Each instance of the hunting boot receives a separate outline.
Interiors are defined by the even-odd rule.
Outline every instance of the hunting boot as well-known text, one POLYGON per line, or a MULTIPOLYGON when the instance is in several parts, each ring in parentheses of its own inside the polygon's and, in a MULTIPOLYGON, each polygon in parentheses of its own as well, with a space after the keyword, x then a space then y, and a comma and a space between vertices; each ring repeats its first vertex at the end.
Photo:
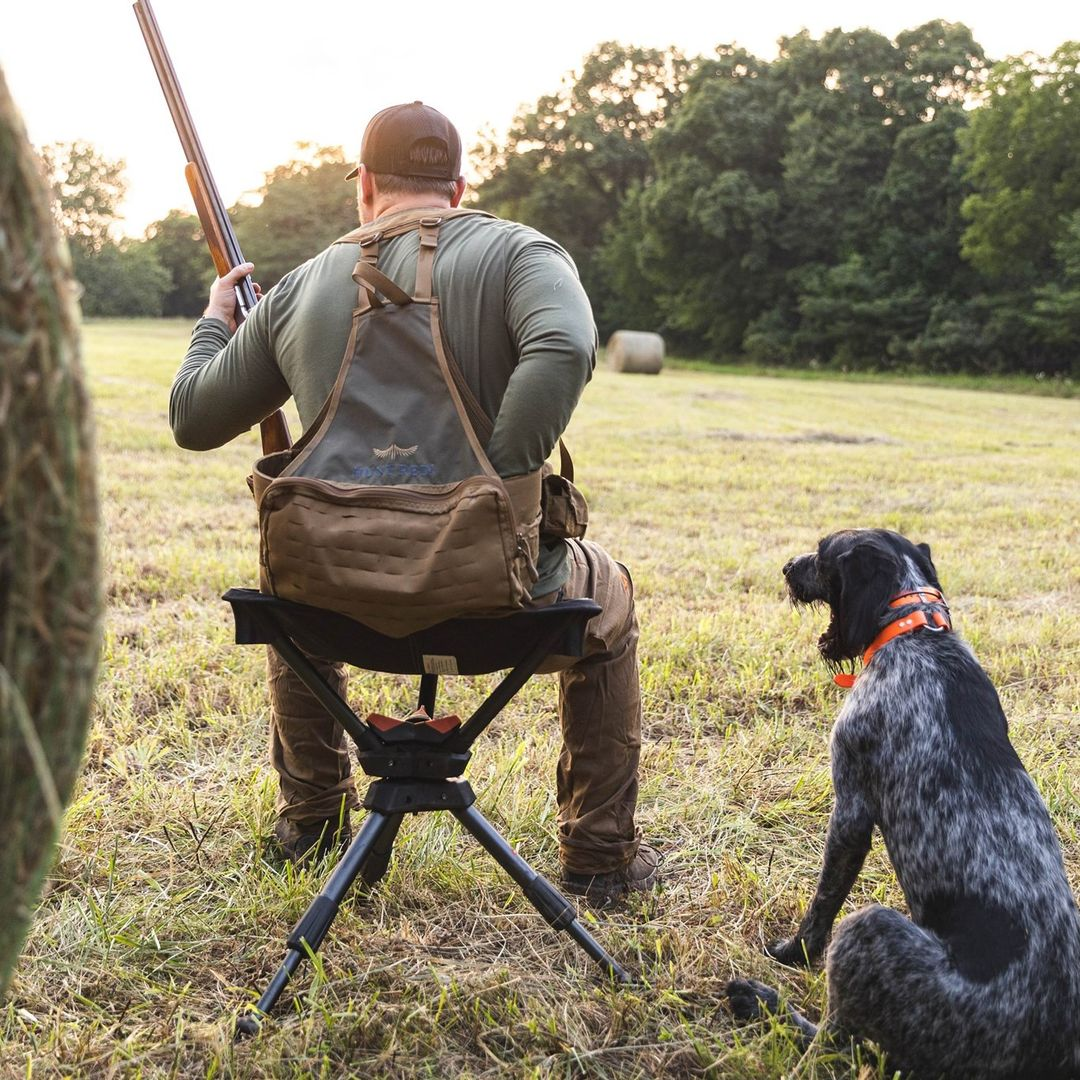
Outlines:
POLYGON ((588 902, 598 907, 606 907, 623 899, 631 892, 644 892, 650 890, 658 881, 659 852, 655 848, 641 843, 635 855, 628 864, 614 871, 592 875, 563 871, 560 882, 567 892, 585 897, 588 902))

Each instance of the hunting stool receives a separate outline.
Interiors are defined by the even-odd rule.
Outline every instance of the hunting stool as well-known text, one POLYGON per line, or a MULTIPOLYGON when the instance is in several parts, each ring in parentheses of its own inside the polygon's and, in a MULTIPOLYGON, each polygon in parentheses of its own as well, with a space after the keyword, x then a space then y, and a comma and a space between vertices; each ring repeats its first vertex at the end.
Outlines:
POLYGON ((534 673, 547 656, 583 656, 586 623, 602 610, 592 600, 571 600, 523 610, 501 618, 456 618, 398 639, 385 636, 346 616, 245 589, 230 589, 223 597, 232 607, 238 644, 269 644, 356 743, 359 766, 372 779, 362 805, 368 811, 357 834, 318 894, 287 938, 285 960, 254 1008, 237 1019, 237 1036, 256 1033, 301 962, 319 949, 348 891, 358 876, 369 889, 384 876, 404 814, 450 811, 520 887, 531 904, 554 929, 567 932, 616 982, 627 983, 630 977, 581 924, 570 901, 525 862, 476 808, 474 790, 461 776, 470 759, 472 744, 534 673), (305 654, 328 658, 371 671, 420 676, 416 710, 404 721, 373 714, 361 720, 320 674, 305 654), (436 693, 440 676, 486 674, 506 670, 506 674, 470 717, 435 716, 436 693))

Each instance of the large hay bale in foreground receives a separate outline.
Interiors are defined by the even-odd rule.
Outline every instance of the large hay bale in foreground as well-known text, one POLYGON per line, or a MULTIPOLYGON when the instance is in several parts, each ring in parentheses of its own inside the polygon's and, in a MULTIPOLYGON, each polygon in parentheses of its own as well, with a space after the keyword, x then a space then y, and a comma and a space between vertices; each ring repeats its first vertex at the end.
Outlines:
POLYGON ((43 877, 50 865, 60 822, 81 760, 99 649, 99 580, 97 507, 88 406, 80 369, 78 316, 69 261, 49 211, 48 188, 0 72, 0 993, 5 987, 39 897, 43 877))
POLYGON ((619 372, 645 374, 658 374, 662 368, 664 356, 664 341, 660 334, 650 332, 619 330, 611 335, 605 348, 609 365, 612 369, 619 372))

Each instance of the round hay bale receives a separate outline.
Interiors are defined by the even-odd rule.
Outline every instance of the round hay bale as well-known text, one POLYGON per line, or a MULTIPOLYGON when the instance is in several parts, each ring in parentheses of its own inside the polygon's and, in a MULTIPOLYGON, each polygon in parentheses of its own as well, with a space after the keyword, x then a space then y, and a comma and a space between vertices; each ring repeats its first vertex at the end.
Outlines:
POLYGON ((49 210, 48 186, 0 72, 0 989, 2 993, 36 906, 45 872, 51 863, 59 826, 82 756, 98 656, 100 608, 97 505, 90 421, 79 356, 79 321, 70 262, 49 210))
POLYGON ((614 332, 608 340, 606 350, 609 366, 617 372, 644 374, 658 374, 662 368, 664 356, 664 341, 660 334, 650 332, 619 330, 614 332))

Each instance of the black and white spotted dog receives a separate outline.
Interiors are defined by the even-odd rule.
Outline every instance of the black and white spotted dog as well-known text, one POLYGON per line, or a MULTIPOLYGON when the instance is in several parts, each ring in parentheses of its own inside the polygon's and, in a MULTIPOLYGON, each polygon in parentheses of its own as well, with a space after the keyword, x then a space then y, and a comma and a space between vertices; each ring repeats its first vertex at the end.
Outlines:
MULTIPOLYGON (((861 656, 865 662, 832 730, 831 759, 835 803, 828 827, 824 863, 815 896, 794 937, 768 947, 768 955, 791 967, 814 962, 824 953, 835 918, 862 866, 875 826, 879 827, 912 917, 875 904, 841 920, 828 948, 828 1033, 833 1039, 869 1038, 886 1050, 888 1067, 926 1078, 1080 1078, 1080 918, 1047 809, 1010 743, 998 695, 967 645, 952 631, 929 548, 886 530, 840 531, 822 540, 817 551, 794 558, 783 568, 790 594, 797 604, 827 603, 832 618, 818 645, 831 667, 861 656)), ((778 1008, 777 993, 751 980, 736 980, 727 989, 734 1013, 744 1020, 778 1008)), ((809 1040, 817 1031, 810 1022, 790 1009, 788 1015, 809 1040)))

